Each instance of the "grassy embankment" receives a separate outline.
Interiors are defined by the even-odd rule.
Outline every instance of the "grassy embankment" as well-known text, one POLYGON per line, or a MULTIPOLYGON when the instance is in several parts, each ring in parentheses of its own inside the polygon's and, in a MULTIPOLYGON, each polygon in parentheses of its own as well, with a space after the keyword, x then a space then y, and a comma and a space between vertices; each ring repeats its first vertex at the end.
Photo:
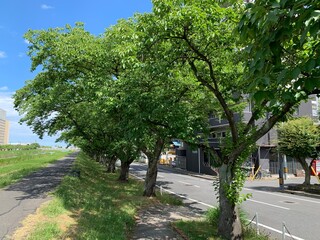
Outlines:
POLYGON ((28 174, 36 170, 45 166, 49 163, 53 162, 70 153, 69 151, 55 150, 42 150, 38 149, 36 150, 28 150, 6 151, 0 151, 0 188, 7 186, 16 181, 22 178, 28 174))
POLYGON ((142 196, 143 188, 143 182, 132 179, 127 183, 122 183, 117 181, 118 173, 113 174, 105 172, 105 168, 80 153, 75 164, 75 168, 80 170, 81 177, 66 176, 54 194, 54 199, 40 208, 36 214, 30 216, 24 222, 24 226, 15 233, 14 238, 19 239, 37 240, 62 239, 102 239, 123 240, 128 239, 135 224, 135 216, 139 208, 148 206, 150 204, 158 204, 158 199, 163 203, 177 204, 176 205, 182 204, 181 200, 166 194, 156 199, 149 199, 142 196))
MULTIPOLYGON (((182 204, 181 200, 164 193, 162 197, 159 193, 157 199, 150 199, 142 197, 143 187, 143 183, 134 179, 130 179, 128 183, 117 182, 118 174, 107 174, 104 167, 93 161, 82 154, 79 154, 74 168, 81 170, 81 177, 66 176, 54 194, 53 200, 45 204, 38 209, 37 213, 29 216, 23 223, 23 227, 18 230, 13 237, 13 239, 26 239, 30 240, 55 239, 101 239, 124 240, 129 237, 135 224, 135 216, 139 208, 146 207, 150 204, 157 204, 158 199, 163 203, 175 204, 176 205, 182 204)), ((220 240, 217 234, 217 212, 214 210, 209 211, 205 220, 197 221, 179 221, 172 224, 187 236, 189 240, 196 239, 198 240, 205 239, 220 240)), ((252 230, 245 231, 245 239, 257 239, 264 240, 268 238, 256 236, 252 230)))

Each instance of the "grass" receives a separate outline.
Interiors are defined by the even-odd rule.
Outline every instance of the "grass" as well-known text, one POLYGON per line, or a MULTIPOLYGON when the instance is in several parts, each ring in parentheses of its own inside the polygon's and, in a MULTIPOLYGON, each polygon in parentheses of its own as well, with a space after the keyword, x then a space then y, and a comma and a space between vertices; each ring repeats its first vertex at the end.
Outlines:
POLYGON ((48 223, 41 223, 38 225, 37 226, 36 230, 26 239, 31 240, 38 240, 49 239, 53 239, 61 234, 61 232, 59 228, 57 223, 54 223, 50 222, 48 223))
POLYGON ((171 194, 164 192, 161 194, 160 191, 157 191, 157 199, 163 204, 167 204, 176 206, 180 206, 184 204, 183 203, 182 199, 175 196, 171 194))
MULTIPOLYGON (((173 224, 175 228, 179 229, 179 231, 183 233, 189 240, 224 240, 218 234, 217 230, 217 226, 219 214, 219 210, 217 208, 213 208, 208 211, 204 220, 194 221, 178 221, 173 224)), ((245 226, 244 230, 244 239, 249 240, 268 240, 269 238, 263 235, 256 235, 254 229, 245 226)), ((241 213, 240 216, 243 226, 247 224, 243 213, 241 213)))
POLYGON ((29 239, 38 239, 37 236, 47 236, 41 239, 84 239, 125 240, 129 238, 135 225, 135 217, 140 208, 159 203, 168 204, 181 205, 182 201, 174 196, 163 192, 162 196, 158 191, 156 198, 147 198, 142 196, 143 190, 143 182, 133 179, 129 179, 129 182, 125 183, 117 181, 118 174, 106 173, 105 168, 99 164, 93 161, 83 154, 79 154, 75 163, 74 168, 80 170, 81 177, 66 176, 54 194, 54 199, 48 204, 40 209, 37 219, 40 219, 28 233, 29 239))
MULTIPOLYGON (((28 233, 27 239, 80 239, 102 239, 123 240, 128 239, 135 224, 135 216, 139 208, 158 203, 158 199, 149 199, 142 196, 143 190, 143 183, 130 178, 128 183, 124 183, 117 181, 118 173, 113 174, 105 172, 105 168, 82 154, 78 155, 74 168, 81 170, 81 177, 66 176, 54 194, 54 199, 48 204, 40 209, 37 219, 39 219, 28 233)), ((170 196, 164 196, 165 201, 173 202, 170 196)), ((21 232, 27 232, 26 230, 21 232)))
POLYGON ((23 150, 19 151, 0 151, 0 188, 7 186, 19 180, 30 173, 41 168, 45 166, 49 163, 51 163, 62 157, 67 155, 70 152, 58 150, 23 150))

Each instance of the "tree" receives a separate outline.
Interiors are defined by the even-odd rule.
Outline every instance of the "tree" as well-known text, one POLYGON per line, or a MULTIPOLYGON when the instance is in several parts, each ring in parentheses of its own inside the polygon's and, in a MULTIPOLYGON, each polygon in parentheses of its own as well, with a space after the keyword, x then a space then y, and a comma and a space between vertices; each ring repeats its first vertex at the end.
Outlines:
POLYGON ((208 106, 206 98, 207 90, 200 93, 194 89, 204 88, 197 83, 190 81, 190 71, 176 71, 169 60, 159 61, 155 61, 144 54, 142 41, 147 33, 142 29, 143 23, 138 21, 145 15, 136 15, 134 19, 124 20, 119 21, 116 25, 107 30, 106 35, 108 38, 106 42, 112 45, 112 62, 119 63, 114 74, 117 84, 118 93, 117 102, 117 107, 132 139, 136 143, 138 148, 148 156, 148 168, 145 183, 144 196, 154 196, 157 174, 157 164, 164 144, 172 138, 183 138, 187 136, 193 137, 195 129, 202 129, 207 123, 207 108, 208 106))
MULTIPOLYGON (((214 2, 207 0, 154 0, 153 13, 144 18, 148 38, 144 41, 146 51, 154 52, 161 49, 166 59, 172 59, 176 68, 185 68, 187 65, 194 75, 194 80, 199 82, 211 92, 219 103, 221 114, 229 122, 230 136, 221 148, 222 154, 217 154, 220 163, 219 176, 219 203, 221 212, 218 226, 220 234, 228 239, 242 239, 242 231, 237 206, 243 199, 240 193, 245 178, 241 170, 241 166, 243 162, 253 150, 256 141, 269 131, 279 121, 285 120, 287 116, 300 101, 306 99, 308 95, 318 91, 319 82, 311 81, 319 77, 319 66, 313 58, 318 58, 318 35, 313 34, 314 29, 310 27, 305 34, 309 36, 301 39, 301 44, 296 47, 296 52, 287 52, 282 46, 292 46, 292 39, 302 35, 301 26, 307 24, 309 19, 297 9, 298 2, 294 2, 297 15, 301 22, 300 26, 296 25, 290 11, 280 11, 279 8, 286 8, 285 1, 278 5, 267 1, 256 1, 244 10, 243 1, 220 5, 218 1, 214 2), (239 112, 239 105, 247 100, 253 104, 252 116, 247 123, 237 122, 235 117, 239 112), (281 29, 290 26, 291 32, 284 33, 282 38, 269 37, 271 32, 281 34, 281 29), (303 59, 304 72, 295 68, 291 60, 303 59), (288 17, 285 25, 281 20, 273 21, 273 16, 280 15, 284 12, 288 17), (277 64, 281 64, 286 73, 279 74, 279 68, 277 64), (257 119, 264 117, 262 124, 255 125, 257 119), (250 63, 244 70, 242 66, 246 62, 250 63), (165 52, 158 46, 166 46, 165 52)), ((314 1, 308 1, 313 7, 318 4, 314 1)))
POLYGON ((166 62, 154 63, 138 57, 139 45, 137 34, 143 34, 135 31, 135 23, 133 19, 119 21, 116 25, 107 29, 104 35, 97 37, 91 35, 85 31, 83 24, 78 24, 73 28, 67 24, 66 28, 61 28, 37 31, 30 31, 25 35, 31 44, 29 54, 32 60, 32 71, 41 66, 43 70, 15 94, 15 106, 22 113, 26 113, 22 120, 32 127, 35 132, 41 136, 45 133, 54 134, 63 130, 61 139, 80 147, 96 159, 111 166, 117 158, 121 159, 121 169, 120 180, 126 180, 129 166, 141 149, 149 156, 149 166, 146 181, 144 195, 151 196, 155 194, 155 185, 157 173, 157 162, 164 143, 173 137, 193 134, 194 129, 201 129, 201 124, 206 123, 206 116, 199 112, 206 113, 204 101, 196 101, 206 97, 202 92, 200 98, 194 93, 194 89, 199 88, 199 84, 189 83, 187 75, 172 71, 160 72, 170 63, 166 62), (173 84, 177 78, 184 79, 177 84, 173 84))
POLYGON ((319 133, 320 133, 318 127, 314 123, 312 119, 307 117, 293 119, 286 122, 278 125, 278 143, 280 152, 287 155, 297 159, 303 168, 305 172, 305 178, 304 185, 310 185, 310 169, 306 161, 306 158, 313 158, 317 156, 317 148, 320 142, 319 133))
POLYGON ((84 25, 79 23, 73 28, 68 25, 64 28, 60 28, 44 30, 30 30, 24 35, 31 44, 29 53, 32 63, 31 71, 42 66, 42 71, 38 73, 34 79, 27 82, 25 86, 15 93, 15 106, 21 113, 25 113, 21 121, 32 127, 33 131, 42 137, 45 132, 51 135, 62 132, 60 139, 75 144, 97 159, 111 166, 115 161, 114 144, 121 136, 120 126, 116 124, 118 120, 114 117, 112 104, 115 91, 111 91, 114 85, 111 68, 114 66, 108 60, 107 47, 104 43, 102 38, 94 36, 84 30, 84 25))

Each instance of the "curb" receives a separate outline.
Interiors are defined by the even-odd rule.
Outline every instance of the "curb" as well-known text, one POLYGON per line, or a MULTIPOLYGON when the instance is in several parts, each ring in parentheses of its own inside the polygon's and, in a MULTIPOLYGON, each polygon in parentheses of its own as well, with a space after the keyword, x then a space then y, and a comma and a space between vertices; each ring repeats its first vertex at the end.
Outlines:
POLYGON ((189 240, 189 239, 185 233, 180 230, 180 229, 175 226, 174 225, 171 221, 170 225, 174 231, 178 233, 179 234, 182 239, 183 237, 183 240, 189 240))
POLYGON ((281 190, 280 192, 289 194, 301 196, 314 198, 319 199, 320 199, 320 195, 314 194, 309 193, 300 191, 296 191, 285 189, 286 190, 281 190))

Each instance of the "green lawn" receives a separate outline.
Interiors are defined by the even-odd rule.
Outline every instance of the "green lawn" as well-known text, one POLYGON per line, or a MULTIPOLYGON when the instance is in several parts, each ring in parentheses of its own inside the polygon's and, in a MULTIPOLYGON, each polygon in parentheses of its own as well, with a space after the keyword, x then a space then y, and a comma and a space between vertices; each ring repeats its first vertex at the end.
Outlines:
MULTIPOLYGON (((79 169, 82 177, 66 176, 54 194, 54 199, 47 205, 41 208, 38 214, 34 219, 41 219, 34 224, 33 230, 25 226, 29 233, 26 239, 39 240, 46 236, 46 239, 84 239, 125 240, 129 238, 135 224, 135 217, 138 210, 142 207, 146 207, 152 204, 165 203, 181 205, 182 201, 171 195, 164 194, 158 198, 147 198, 142 196, 143 190, 143 182, 133 179, 129 179, 129 182, 125 183, 117 181, 118 173, 106 173, 105 168, 83 154, 79 154, 75 163, 74 168, 79 169)), ((27 230, 22 229, 21 232, 27 232, 27 230)), ((30 225, 30 221, 26 224, 30 225)))
POLYGON ((37 149, 39 150, 31 150, 9 151, 0 151, 0 188, 10 185, 12 183, 17 181, 22 178, 28 174, 45 166, 49 163, 53 162, 67 155, 71 151, 55 150, 43 150, 37 149))

